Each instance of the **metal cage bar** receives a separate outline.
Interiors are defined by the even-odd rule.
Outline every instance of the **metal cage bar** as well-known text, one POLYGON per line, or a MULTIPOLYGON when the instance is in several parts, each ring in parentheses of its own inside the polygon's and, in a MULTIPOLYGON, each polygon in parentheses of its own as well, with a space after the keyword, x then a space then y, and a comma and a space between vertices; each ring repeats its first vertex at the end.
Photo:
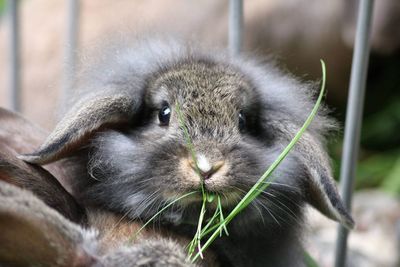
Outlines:
POLYGON ((19 15, 18 8, 19 4, 19 0, 8 0, 6 4, 7 4, 7 9, 9 20, 9 46, 10 54, 9 58, 10 64, 10 76, 9 99, 9 104, 11 109, 15 111, 21 111, 21 101, 20 97, 21 87, 20 72, 21 68, 20 59, 20 43, 18 15, 19 15))
POLYGON ((230 0, 229 9, 229 31, 228 35, 229 40, 228 42, 229 50, 232 55, 238 54, 240 51, 242 47, 243 20, 243 0, 230 0))
MULTIPOLYGON (((360 134, 366 83, 369 58, 369 53, 370 47, 369 43, 373 8, 373 0, 360 0, 358 9, 357 27, 353 55, 350 83, 346 116, 344 140, 341 169, 340 173, 341 189, 342 198, 347 208, 351 209, 351 204, 353 187, 358 155, 360 134)), ((336 244, 335 261, 335 266, 340 267, 345 266, 348 230, 342 226, 339 226, 336 244)))
POLYGON ((62 107, 66 107, 65 106, 69 97, 74 84, 77 67, 77 54, 79 38, 79 15, 80 5, 79 0, 67 0, 67 28, 66 37, 65 60, 65 66, 64 75, 63 90, 61 98, 62 107))

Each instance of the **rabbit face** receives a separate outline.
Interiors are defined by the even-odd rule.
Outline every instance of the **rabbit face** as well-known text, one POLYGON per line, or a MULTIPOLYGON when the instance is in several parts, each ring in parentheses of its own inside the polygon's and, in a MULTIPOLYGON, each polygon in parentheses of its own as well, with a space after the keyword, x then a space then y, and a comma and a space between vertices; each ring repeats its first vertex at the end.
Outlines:
MULTIPOLYGON (((173 209, 178 219, 185 220, 184 214, 199 214, 191 211, 201 200, 200 189, 203 183, 205 190, 220 194, 223 206, 229 211, 256 182, 295 135, 313 107, 312 85, 299 81, 270 64, 259 64, 254 60, 241 57, 234 58, 215 52, 199 52, 181 45, 146 42, 124 50, 118 49, 110 55, 111 60, 105 60, 102 68, 95 68, 94 74, 83 78, 83 95, 72 107, 45 142, 35 153, 19 156, 27 162, 44 164, 75 153, 79 147, 89 147, 87 170, 77 175, 82 181, 87 173, 90 181, 75 189, 81 202, 128 214, 132 218, 143 219, 153 215, 168 202, 189 192, 196 191, 200 193, 181 200, 173 209)), ((332 178, 328 157, 325 151, 323 135, 326 129, 332 126, 331 121, 322 111, 315 119, 291 152, 273 173, 267 189, 247 208, 242 216, 246 222, 273 225, 289 224, 301 217, 301 208, 304 203, 309 203, 331 218, 339 221, 351 229, 354 223, 341 201, 332 178)))
MULTIPOLYGON (((257 101, 258 93, 242 73, 229 66, 223 66, 211 62, 207 63, 194 61, 180 64, 158 73, 149 82, 145 97, 145 104, 140 125, 124 132, 118 131, 107 131, 100 134, 95 138, 89 167, 91 175, 97 182, 88 189, 87 196, 94 196, 109 208, 120 207, 123 212, 129 211, 130 217, 146 217, 155 213, 161 204, 175 199, 189 192, 198 191, 199 193, 181 201, 178 205, 183 208, 199 204, 201 200, 201 185, 207 191, 219 194, 224 207, 228 209, 233 207, 257 181, 279 154, 281 146, 275 145, 272 139, 266 140, 259 119, 262 115, 261 103, 257 101)), ((300 207, 292 204, 301 197, 300 183, 302 174, 300 166, 293 157, 288 157, 275 174, 277 179, 268 191, 256 201, 251 209, 257 212, 257 216, 274 217, 266 213, 279 208, 289 214, 300 207), (287 197, 277 202, 272 200, 278 193, 287 197)), ((285 214, 282 219, 288 221, 285 214)))

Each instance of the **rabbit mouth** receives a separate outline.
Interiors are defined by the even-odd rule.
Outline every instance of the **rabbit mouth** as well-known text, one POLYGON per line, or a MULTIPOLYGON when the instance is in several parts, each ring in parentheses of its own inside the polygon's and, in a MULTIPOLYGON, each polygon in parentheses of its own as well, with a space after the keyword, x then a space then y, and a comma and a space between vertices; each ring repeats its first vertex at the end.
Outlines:
POLYGON ((202 186, 207 191, 211 193, 218 194, 220 193, 223 194, 229 186, 229 180, 226 175, 228 172, 230 167, 228 162, 221 160, 215 161, 211 161, 201 154, 198 154, 198 161, 197 165, 191 158, 182 158, 180 162, 179 171, 180 175, 182 178, 182 183, 185 187, 189 188, 193 188, 200 191, 202 186))
MULTIPOLYGON (((234 190, 232 191, 217 191, 219 192, 209 190, 204 187, 204 194, 207 196, 213 195, 213 200, 207 199, 207 207, 211 209, 215 209, 220 201, 223 208, 231 208, 235 206, 240 201, 243 196, 243 193, 234 190)), ((204 200, 203 198, 203 194, 200 189, 197 194, 193 194, 187 197, 183 198, 179 201, 181 206, 186 207, 196 205, 201 205, 204 200)))

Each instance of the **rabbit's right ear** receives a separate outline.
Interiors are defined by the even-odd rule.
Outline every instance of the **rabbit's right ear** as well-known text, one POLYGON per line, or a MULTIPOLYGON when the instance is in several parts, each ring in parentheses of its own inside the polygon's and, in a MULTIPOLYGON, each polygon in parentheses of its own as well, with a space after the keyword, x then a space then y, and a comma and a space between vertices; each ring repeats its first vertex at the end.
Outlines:
POLYGON ((102 266, 96 254, 97 237, 95 232, 83 229, 79 226, 69 221, 52 209, 47 206, 41 201, 29 192, 4 182, 0 181, 0 266, 98 266, 102 266))
POLYGON ((87 97, 75 104, 59 123, 44 143, 37 151, 31 154, 24 154, 19 156, 20 159, 31 163, 42 164, 49 163, 58 159, 77 148, 89 138, 91 134, 103 127, 116 124, 121 124, 129 122, 135 114, 140 108, 142 95, 137 93, 134 97, 126 93, 120 93, 112 95, 99 95, 92 97, 87 97))

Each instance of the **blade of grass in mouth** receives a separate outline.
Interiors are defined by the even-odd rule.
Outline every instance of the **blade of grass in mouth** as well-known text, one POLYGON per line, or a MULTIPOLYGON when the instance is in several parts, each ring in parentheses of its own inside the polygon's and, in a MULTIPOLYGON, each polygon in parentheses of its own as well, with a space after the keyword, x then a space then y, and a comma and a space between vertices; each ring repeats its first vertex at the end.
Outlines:
POLYGON ((260 178, 257 182, 242 199, 229 214, 220 224, 209 238, 197 253, 192 259, 191 259, 193 263, 199 256, 202 256, 203 251, 210 246, 211 243, 216 239, 223 229, 225 229, 228 223, 245 208, 262 192, 272 183, 265 183, 266 180, 271 174, 278 166, 291 150, 306 130, 316 115, 321 102, 325 92, 326 74, 325 62, 321 59, 322 73, 322 80, 321 89, 317 100, 310 114, 306 120, 303 125, 286 147, 277 158, 260 178))
POLYGON ((186 142, 191 154, 192 159, 195 165, 195 170, 201 181, 202 204, 196 231, 194 238, 190 244, 189 249, 189 256, 194 252, 196 245, 200 253, 199 256, 203 259, 201 244, 202 230, 202 226, 204 218, 206 211, 206 202, 209 197, 207 195, 204 188, 204 180, 197 163, 197 159, 193 144, 190 137, 188 130, 184 122, 184 119, 180 107, 179 103, 176 104, 176 110, 180 126, 182 128, 186 142))
MULTIPOLYGON (((199 252, 200 252, 199 256, 202 257, 201 251, 203 250, 201 246, 201 239, 207 234, 216 228, 219 224, 212 225, 216 220, 219 216, 220 223, 224 221, 224 217, 222 211, 222 207, 221 203, 220 196, 210 192, 206 192, 204 188, 204 180, 200 172, 199 168, 197 164, 196 154, 190 136, 183 119, 179 104, 177 104, 176 109, 181 129, 182 128, 186 141, 188 147, 192 158, 195 164, 196 171, 201 180, 202 205, 197 226, 196 234, 191 242, 190 241, 188 252, 189 250, 189 256, 191 256, 196 248, 197 247, 199 252), (217 207, 213 216, 209 220, 205 227, 202 227, 206 212, 206 203, 212 203, 215 199, 216 196, 218 200, 217 207)), ((149 219, 128 241, 128 243, 131 243, 145 227, 149 224, 158 216, 175 203, 182 199, 194 194, 198 193, 198 191, 194 191, 186 194, 174 200, 164 207, 149 219)), ((224 229, 227 235, 228 233, 226 227, 224 229)))
POLYGON ((193 144, 190 137, 188 130, 184 122, 184 119, 182 114, 181 111, 179 103, 177 103, 176 106, 176 110, 180 126, 182 129, 184 134, 185 140, 191 154, 192 160, 194 161, 195 165, 195 169, 198 176, 200 177, 201 181, 201 190, 203 198, 204 200, 206 197, 204 187, 204 181, 197 163, 197 159, 193 144))
MULTIPOLYGON (((180 126, 182 128, 185 138, 186 142, 191 154, 193 162, 194 162, 197 174, 201 180, 202 205, 195 235, 189 245, 188 252, 189 257, 193 256, 196 246, 198 250, 200 258, 203 258, 202 252, 203 250, 201 246, 201 240, 204 236, 218 225, 217 223, 212 227, 211 227, 218 217, 218 215, 222 223, 224 219, 220 197, 220 196, 215 194, 211 192, 207 192, 204 187, 204 179, 199 169, 197 162, 196 153, 193 144, 186 126, 184 120, 179 104, 177 102, 176 106, 176 110, 180 126), (209 220, 207 224, 203 228, 203 223, 205 216, 206 212, 206 204, 214 201, 217 195, 218 202, 216 210, 213 216, 209 220)), ((228 234, 226 227, 224 229, 227 234, 228 234)))
POLYGON ((193 191, 186 194, 185 194, 178 198, 172 201, 168 204, 165 206, 148 220, 128 241, 128 243, 131 243, 139 234, 147 225, 151 223, 154 219, 171 206, 177 202, 191 195, 199 193, 197 191, 193 191))

